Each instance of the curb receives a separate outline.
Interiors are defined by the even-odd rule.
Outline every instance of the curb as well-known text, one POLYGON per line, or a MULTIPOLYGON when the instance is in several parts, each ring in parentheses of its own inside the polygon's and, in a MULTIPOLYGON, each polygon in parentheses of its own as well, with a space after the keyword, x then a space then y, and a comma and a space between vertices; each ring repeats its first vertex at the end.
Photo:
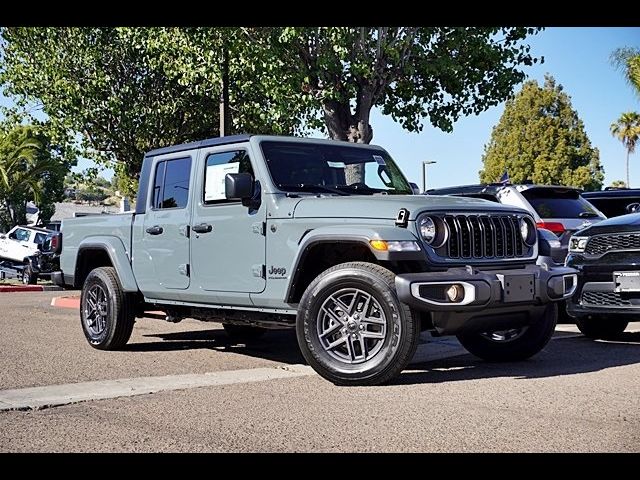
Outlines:
POLYGON ((34 292, 53 291, 57 291, 64 290, 60 287, 56 286, 49 286, 27 285, 0 285, 0 293, 23 292, 34 292))
POLYGON ((66 297, 54 297, 51 302, 51 306, 56 307, 63 308, 67 308, 79 310, 80 306, 80 297, 66 297))

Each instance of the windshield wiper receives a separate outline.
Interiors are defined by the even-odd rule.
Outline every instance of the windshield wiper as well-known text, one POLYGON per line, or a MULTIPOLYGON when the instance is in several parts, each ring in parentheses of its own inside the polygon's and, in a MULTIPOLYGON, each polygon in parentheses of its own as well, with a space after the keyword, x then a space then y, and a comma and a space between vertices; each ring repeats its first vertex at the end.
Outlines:
POLYGON ((581 212, 580 214, 579 212, 579 217, 584 218, 590 218, 599 217, 599 215, 597 213, 593 212, 581 212))
POLYGON ((322 185, 312 184, 308 185, 302 184, 278 184, 278 188, 283 189, 296 189, 296 191, 303 191, 312 193, 316 193, 319 191, 323 192, 332 193, 342 196, 349 196, 349 193, 330 187, 322 185))

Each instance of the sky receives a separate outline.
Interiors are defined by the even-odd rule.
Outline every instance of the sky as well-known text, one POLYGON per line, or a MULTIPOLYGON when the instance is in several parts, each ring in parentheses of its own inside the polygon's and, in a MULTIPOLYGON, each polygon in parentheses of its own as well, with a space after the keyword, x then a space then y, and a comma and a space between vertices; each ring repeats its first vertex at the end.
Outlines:
MULTIPOLYGON (((584 122, 587 134, 593 145, 600 150, 600 158, 605 174, 605 186, 616 180, 625 179, 625 150, 621 143, 610 134, 609 126, 625 111, 640 111, 640 99, 626 82, 621 72, 609 64, 609 54, 617 48, 625 46, 640 47, 640 28, 571 27, 546 29, 526 41, 532 46, 531 54, 545 57, 544 63, 525 68, 528 78, 543 83, 546 72, 553 75, 571 98, 573 107, 584 122)), ((377 109, 372 112, 371 121, 374 131, 373 143, 383 146, 393 157, 410 180, 422 186, 422 160, 428 160, 437 162, 426 167, 428 188, 435 188, 479 182, 478 173, 482 166, 481 157, 490 138, 492 128, 499 120, 505 108, 503 103, 478 115, 460 119, 454 126, 453 132, 445 133, 426 123, 421 133, 407 133, 389 117, 384 117, 377 109)), ((632 187, 640 187, 640 150, 631 156, 630 178, 632 187)), ((79 171, 91 165, 89 160, 80 160, 75 170, 79 171)), ((0 95, 0 104, 7 105, 11 102, 0 95)), ((109 179, 113 173, 106 170, 102 175, 109 179)))

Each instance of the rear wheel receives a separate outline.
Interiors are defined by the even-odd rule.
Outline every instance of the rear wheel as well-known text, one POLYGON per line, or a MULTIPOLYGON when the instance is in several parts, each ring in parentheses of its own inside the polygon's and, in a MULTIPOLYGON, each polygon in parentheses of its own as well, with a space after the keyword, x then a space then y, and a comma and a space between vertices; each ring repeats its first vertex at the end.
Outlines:
POLYGON ((576 324, 579 330, 587 337, 597 339, 611 339, 620 335, 626 328, 628 324, 628 321, 613 318, 606 316, 594 316, 590 317, 586 317, 576 318, 576 324))
POLYGON ((477 333, 465 333, 457 336, 461 344, 471 353, 487 361, 513 361, 526 359, 534 355, 544 348, 554 333, 557 320, 557 304, 549 304, 541 318, 531 325, 505 330, 477 333))
POLYGON ((95 348, 105 350, 113 350, 123 347, 130 338, 135 320, 135 301, 133 295, 123 291, 113 267, 100 267, 91 271, 85 280, 81 294, 81 306, 80 311, 82 328, 89 343, 95 348))
POLYGON ((249 341, 257 339, 261 337, 266 333, 266 329, 264 328, 247 325, 242 325, 226 323, 223 323, 223 327, 226 332, 228 336, 235 340, 244 341, 249 341))
POLYGON ((391 271, 374 264, 362 262, 351 262, 335 266, 320 274, 309 286, 303 295, 299 305, 296 327, 298 342, 305 359, 321 376, 338 385, 375 385, 388 382, 399 374, 412 358, 417 347, 420 330, 419 322, 413 318, 410 309, 398 300, 395 290, 395 276, 391 271))
POLYGON ((38 273, 34 272, 31 266, 32 265, 26 264, 23 270, 22 275, 22 283, 26 285, 33 285, 37 284, 38 278, 38 273))

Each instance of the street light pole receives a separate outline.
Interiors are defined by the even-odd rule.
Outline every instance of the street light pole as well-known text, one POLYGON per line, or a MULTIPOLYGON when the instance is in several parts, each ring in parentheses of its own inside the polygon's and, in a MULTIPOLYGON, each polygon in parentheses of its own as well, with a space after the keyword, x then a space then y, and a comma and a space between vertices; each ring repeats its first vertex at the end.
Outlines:
POLYGON ((427 188, 427 178, 426 169, 427 165, 433 164, 437 163, 437 161, 431 160, 424 160, 422 163, 422 182, 423 192, 426 192, 427 188))

